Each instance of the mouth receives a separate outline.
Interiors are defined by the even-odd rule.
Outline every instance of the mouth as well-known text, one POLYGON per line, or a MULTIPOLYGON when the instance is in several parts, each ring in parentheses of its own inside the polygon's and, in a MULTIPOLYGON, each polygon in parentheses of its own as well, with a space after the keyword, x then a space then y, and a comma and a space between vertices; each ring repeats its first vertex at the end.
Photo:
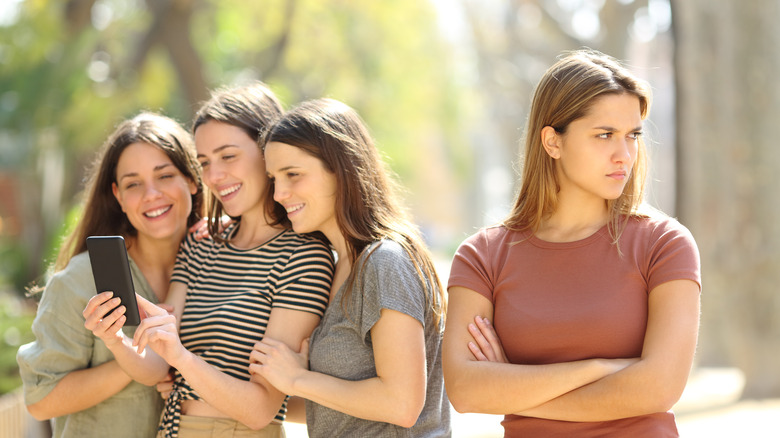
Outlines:
POLYGON ((626 179, 627 175, 627 171, 618 171, 608 174, 607 176, 614 179, 621 180, 626 179))
POLYGON ((142 214, 146 217, 153 219, 158 217, 166 213, 170 210, 171 210, 172 206, 168 205, 168 206, 163 207, 148 211, 142 214))
POLYGON ((286 211, 288 215, 288 216, 295 213, 303 208, 305 204, 301 203, 302 204, 297 204, 289 206, 285 206, 286 211))
POLYGON ((239 183, 222 189, 217 192, 220 197, 225 197, 239 190, 242 186, 242 185, 243 184, 239 183))

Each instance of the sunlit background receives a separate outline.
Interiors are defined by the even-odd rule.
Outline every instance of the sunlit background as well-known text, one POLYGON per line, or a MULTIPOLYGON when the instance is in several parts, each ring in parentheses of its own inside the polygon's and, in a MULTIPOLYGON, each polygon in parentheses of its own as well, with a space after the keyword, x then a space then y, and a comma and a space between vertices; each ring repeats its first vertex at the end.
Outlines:
POLYGON ((362 115, 405 189, 407 204, 445 272, 456 246, 479 227, 502 220, 511 205, 521 164, 518 154, 531 93, 542 73, 565 51, 589 46, 616 57, 653 86, 654 103, 645 131, 649 137, 653 171, 646 200, 688 225, 699 243, 703 265, 703 323, 695 377, 721 376, 714 380, 691 379, 700 400, 691 395, 681 409, 693 423, 694 413, 780 399, 780 201, 774 176, 780 172, 780 152, 774 143, 774 127, 780 115, 780 88, 775 77, 780 66, 780 30, 776 30, 780 1, 642 0, 429 0, 359 1, 335 0, 0 0, 0 394, 9 392, 18 407, 19 378, 14 357, 18 346, 29 341, 36 300, 23 296, 30 284, 43 284, 61 239, 78 219, 84 170, 117 122, 144 109, 162 112, 189 126, 193 112, 213 88, 262 80, 290 107, 306 99, 328 96, 348 103, 362 115))

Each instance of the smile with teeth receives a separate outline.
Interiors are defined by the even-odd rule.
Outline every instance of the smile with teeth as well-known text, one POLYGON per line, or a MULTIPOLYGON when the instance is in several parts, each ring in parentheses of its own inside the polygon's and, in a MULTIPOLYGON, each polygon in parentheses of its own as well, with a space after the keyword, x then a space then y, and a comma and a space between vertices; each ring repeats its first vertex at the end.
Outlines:
POLYGON ((169 211, 172 207, 169 205, 170 206, 163 207, 150 211, 144 213, 145 216, 151 218, 156 218, 169 211))
POLYGON ((301 209, 304 207, 304 204, 296 204, 296 205, 285 207, 288 214, 292 213, 301 209))
POLYGON ((220 197, 223 197, 228 195, 236 191, 241 188, 242 184, 237 184, 224 189, 223 189, 218 192, 220 197))

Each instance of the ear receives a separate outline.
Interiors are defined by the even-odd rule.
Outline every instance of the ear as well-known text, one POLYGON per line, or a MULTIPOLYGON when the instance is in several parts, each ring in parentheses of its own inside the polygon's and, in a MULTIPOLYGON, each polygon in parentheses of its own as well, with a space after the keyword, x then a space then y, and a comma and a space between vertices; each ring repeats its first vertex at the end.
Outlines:
POLYGON ((541 132, 541 139, 542 145, 550 157, 554 159, 559 159, 560 157, 561 135, 551 126, 545 126, 541 132))
POLYGON ((112 183, 112 191, 115 198, 119 204, 123 212, 125 212, 125 210, 120 198, 117 184, 115 183, 116 182, 112 183))
POLYGON ((198 184, 194 181, 193 181, 188 178, 187 178, 190 189, 190 191, 191 195, 195 195, 198 191, 198 184))

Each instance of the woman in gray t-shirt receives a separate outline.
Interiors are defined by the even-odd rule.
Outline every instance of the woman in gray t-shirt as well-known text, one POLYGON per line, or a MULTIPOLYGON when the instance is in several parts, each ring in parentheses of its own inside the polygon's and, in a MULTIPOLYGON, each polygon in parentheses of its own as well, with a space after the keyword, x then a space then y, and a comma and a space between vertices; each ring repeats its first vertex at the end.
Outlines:
POLYGON ((444 311, 444 295, 430 256, 416 228, 407 217, 395 194, 394 185, 363 122, 354 110, 342 103, 327 98, 306 102, 289 112, 271 128, 264 148, 268 173, 273 180, 274 200, 284 206, 295 231, 299 233, 321 232, 328 239, 338 258, 328 309, 308 344, 304 341, 299 354, 271 338, 257 344, 251 355, 250 373, 256 378, 267 380, 283 392, 305 398, 308 430, 310 437, 359 436, 404 436, 437 437, 450 435, 449 403, 443 385, 440 350, 444 311))

